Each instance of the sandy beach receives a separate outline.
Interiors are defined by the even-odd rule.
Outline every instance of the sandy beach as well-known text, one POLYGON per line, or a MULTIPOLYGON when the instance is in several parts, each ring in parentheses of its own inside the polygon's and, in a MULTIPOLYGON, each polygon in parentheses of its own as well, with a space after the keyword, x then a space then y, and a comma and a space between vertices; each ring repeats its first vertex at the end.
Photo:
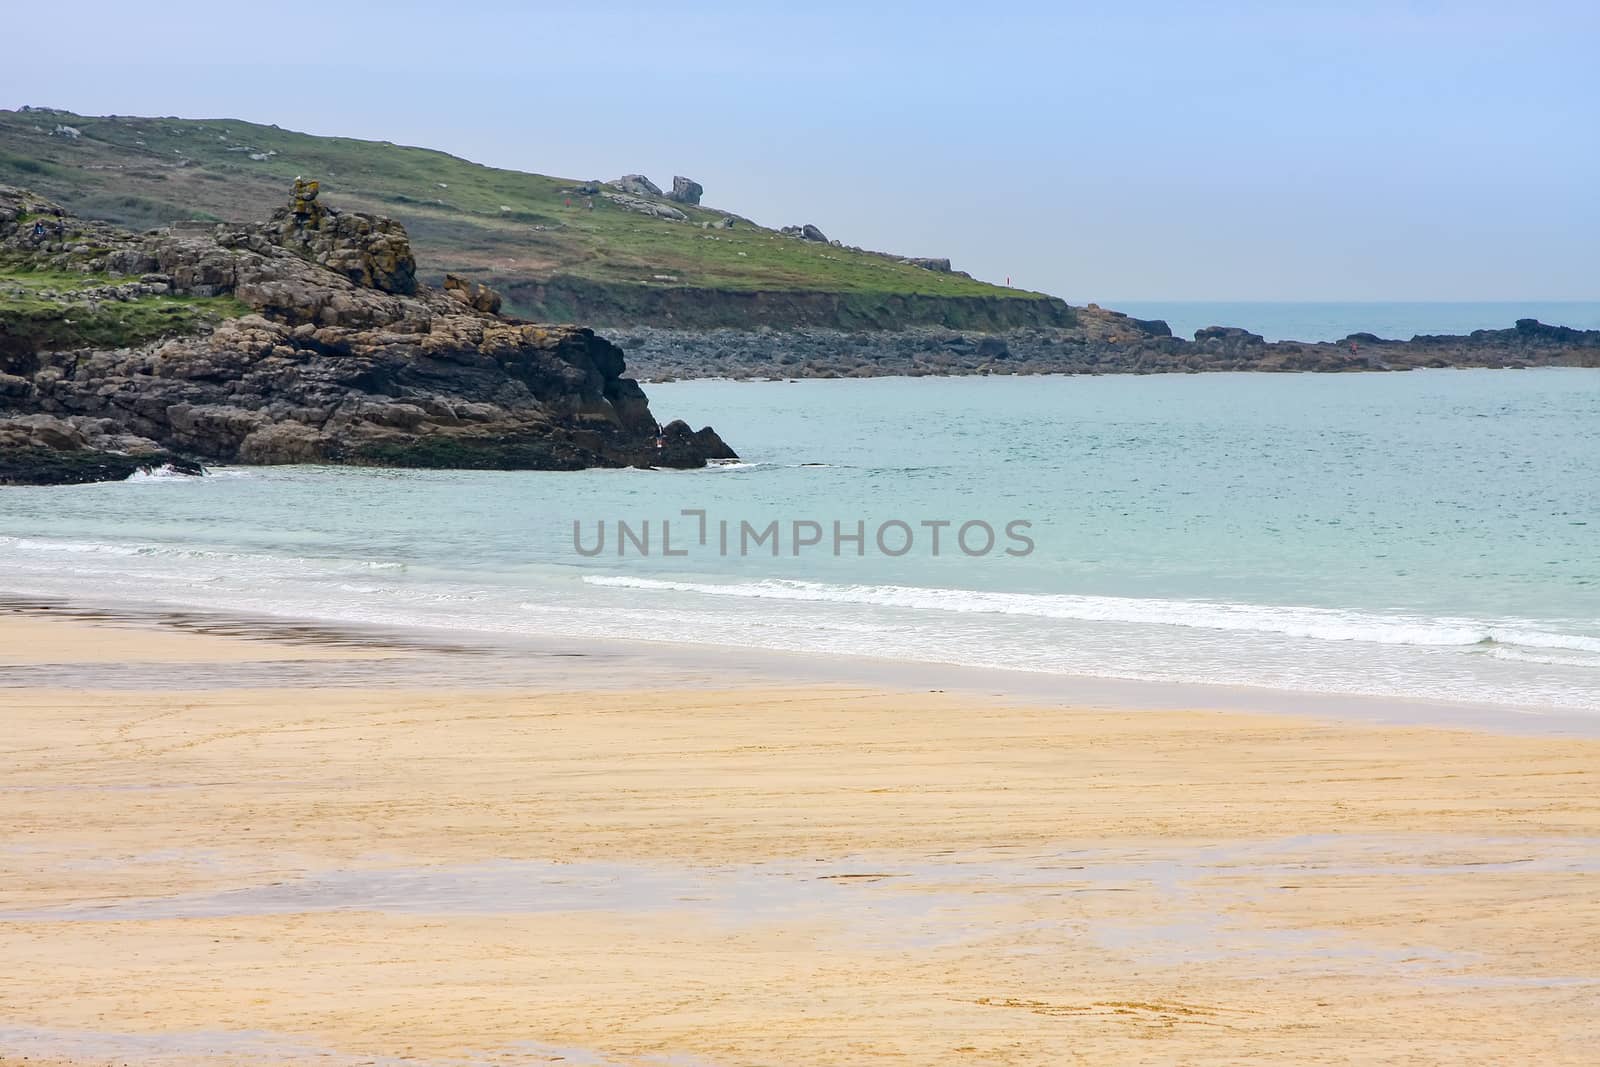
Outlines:
POLYGON ((13 615, 0 624, 0 1064, 753 1065, 1171 1063, 1592 1063, 1600 1032, 1592 1008, 1600 988, 1600 741, 1352 723, 1252 712, 1103 709, 825 684, 628 687, 614 677, 568 688, 352 685, 351 658, 378 676, 416 654, 13 615), (280 667, 295 685, 262 685, 280 667))

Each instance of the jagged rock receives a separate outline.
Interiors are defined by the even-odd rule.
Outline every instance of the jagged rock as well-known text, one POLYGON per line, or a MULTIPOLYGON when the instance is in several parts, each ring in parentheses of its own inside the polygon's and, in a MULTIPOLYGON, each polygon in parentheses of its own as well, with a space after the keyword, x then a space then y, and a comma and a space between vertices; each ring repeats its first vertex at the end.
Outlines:
POLYGON ((43 414, 0 416, 0 485, 53 485, 124 479, 136 472, 165 466, 181 473, 198 474, 203 472, 198 463, 167 453, 150 440, 115 432, 112 422, 80 417, 65 419, 43 414))
POLYGON ((952 273, 952 260, 945 258, 910 257, 903 257, 900 261, 906 264, 941 273, 952 273))
POLYGON ((674 176, 673 185, 669 198, 676 202, 691 205, 699 205, 705 189, 699 183, 683 176, 674 176))
POLYGON ((1211 326, 1197 330, 1194 336, 1195 342, 1216 342, 1228 345, 1259 345, 1264 343, 1264 337, 1236 327, 1211 326))
POLYGON ((475 310, 491 314, 499 314, 504 300, 500 293, 485 285, 471 281, 453 273, 447 273, 444 278, 443 285, 446 294, 475 310))
POLYGON ((637 174, 629 174, 616 179, 609 183, 626 193, 638 196, 646 196, 659 197, 663 195, 662 190, 649 179, 643 175, 637 174))
POLYGON ((319 182, 297 180, 289 207, 277 210, 260 232, 272 243, 297 252, 363 286, 406 296, 416 292, 416 264, 405 228, 389 218, 326 207, 318 202, 319 182))
POLYGON ((603 192, 602 197, 627 210, 646 215, 676 221, 687 221, 688 216, 683 212, 665 203, 660 203, 634 196, 610 192, 603 192))
POLYGON ((0 454, 19 455, 17 480, 37 480, 56 470, 62 481, 121 476, 156 457, 191 457, 210 462, 282 463, 325 462, 428 467, 571 469, 595 466, 697 466, 728 451, 714 433, 691 434, 662 457, 654 447, 657 424, 642 389, 626 376, 622 350, 581 326, 545 326, 499 317, 495 290, 452 275, 443 290, 392 288, 399 274, 381 252, 410 253, 404 229, 389 220, 322 206, 314 183, 297 183, 293 201, 262 225, 219 225, 210 235, 160 230, 137 236, 103 224, 67 219, 69 232, 90 231, 92 252, 31 248, 21 218, 34 211, 60 209, 20 191, 0 188, 0 248, 19 248, 38 266, 128 275, 117 287, 162 288, 185 295, 231 295, 254 310, 205 332, 126 349, 49 351, 8 332, 0 315, 0 454), (45 451, 74 458, 40 459, 45 451))
POLYGON ((786 235, 817 243, 829 243, 828 239, 819 228, 811 224, 805 224, 797 226, 786 226, 779 231, 786 235))

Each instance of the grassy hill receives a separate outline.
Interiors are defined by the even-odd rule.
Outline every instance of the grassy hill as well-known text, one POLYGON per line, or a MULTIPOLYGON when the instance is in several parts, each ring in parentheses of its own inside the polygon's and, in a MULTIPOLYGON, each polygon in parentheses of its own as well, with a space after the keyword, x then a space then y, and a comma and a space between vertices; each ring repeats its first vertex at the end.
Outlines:
POLYGON ((532 317, 613 325, 834 325, 852 328, 936 324, 973 328, 1071 323, 1071 312, 1057 299, 900 263, 889 256, 794 239, 740 218, 732 229, 708 228, 729 215, 711 208, 678 205, 688 222, 652 218, 572 191, 582 181, 487 167, 436 151, 340 137, 320 137, 234 120, 78 116, 67 112, 33 108, 0 112, 0 183, 22 186, 61 202, 78 214, 144 229, 182 219, 251 220, 282 204, 296 175, 321 179, 327 203, 392 216, 408 226, 425 278, 459 270, 504 290, 511 310, 532 317))

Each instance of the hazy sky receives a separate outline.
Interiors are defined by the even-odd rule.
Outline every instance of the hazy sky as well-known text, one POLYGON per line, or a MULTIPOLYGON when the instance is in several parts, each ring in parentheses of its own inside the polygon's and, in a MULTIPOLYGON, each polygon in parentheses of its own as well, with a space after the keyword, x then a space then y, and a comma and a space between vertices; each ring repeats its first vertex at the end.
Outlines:
POLYGON ((1600 299, 1600 4, 1590 2, 1243 4, 1155 3, 764 4, 755 2, 632 3, 224 4, 170 0, 157 6, 94 2, 60 7, 61 27, 36 14, 8 45, 0 76, 0 106, 51 105, 81 112, 247 119, 317 133, 384 139, 442 149, 488 164, 589 179, 639 170, 664 185, 678 172, 704 183, 707 201, 773 225, 811 221, 845 242, 909 254, 950 256, 959 268, 1083 302, 1125 299, 1600 299))

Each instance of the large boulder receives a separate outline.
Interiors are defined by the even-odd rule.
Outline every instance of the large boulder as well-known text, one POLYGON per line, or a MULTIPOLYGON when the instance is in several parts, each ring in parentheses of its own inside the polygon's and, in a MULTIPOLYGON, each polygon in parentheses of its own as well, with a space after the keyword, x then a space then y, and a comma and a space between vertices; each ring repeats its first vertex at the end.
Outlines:
POLYGON ((613 180, 609 184, 626 193, 636 196, 644 196, 659 197, 663 195, 662 190, 646 176, 639 174, 629 174, 613 180))
POLYGON ((808 224, 782 227, 780 232, 785 235, 816 243, 829 243, 827 237, 816 225, 808 224))
POLYGON ((675 202, 691 205, 699 205, 704 192, 701 184, 689 178, 681 176, 675 176, 669 198, 675 202))

